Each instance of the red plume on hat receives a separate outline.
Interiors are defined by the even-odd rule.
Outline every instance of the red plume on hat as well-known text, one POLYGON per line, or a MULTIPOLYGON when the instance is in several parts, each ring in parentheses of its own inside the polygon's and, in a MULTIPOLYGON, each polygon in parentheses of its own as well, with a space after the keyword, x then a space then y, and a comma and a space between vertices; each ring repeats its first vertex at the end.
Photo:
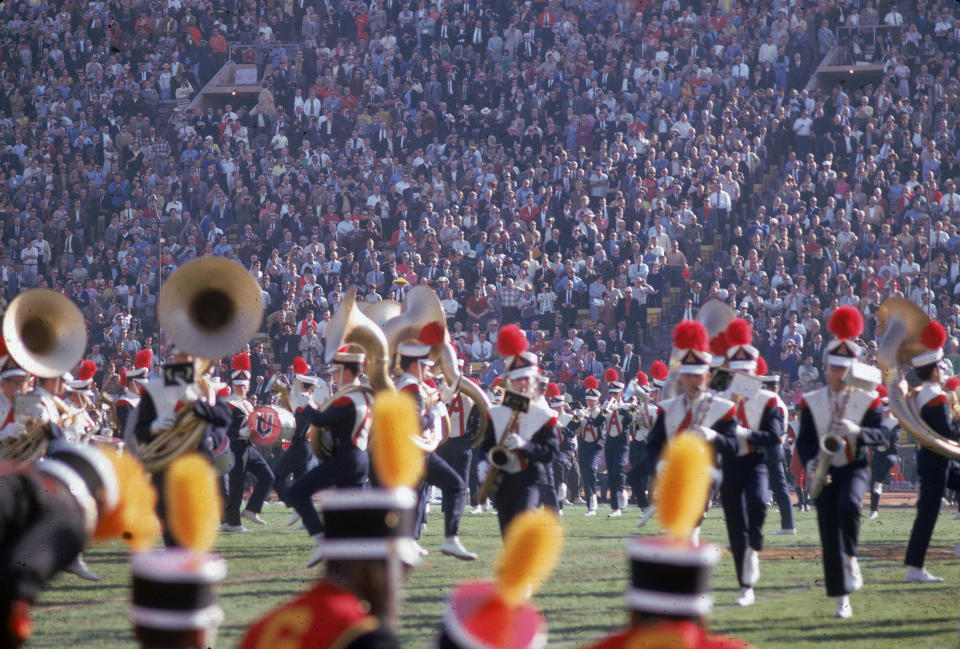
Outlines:
POLYGON ((667 379, 669 371, 666 365, 663 361, 657 360, 652 363, 650 370, 650 375, 654 380, 663 381, 667 379))
MULTIPOLYGON (((878 394, 881 398, 888 398, 888 389, 882 384, 878 384, 875 389, 878 394)), ((955 381, 953 390, 960 385, 960 379, 952 378, 947 380, 947 389, 951 391, 950 385, 950 381, 955 381)))
POLYGON ((153 355, 151 349, 142 349, 135 354, 134 361, 134 366, 138 369, 145 368, 149 369, 153 361, 153 355))
POLYGON ((424 380, 424 384, 431 388, 436 388, 437 386, 435 380, 431 378, 428 378, 424 380))
POLYGON ((298 356, 293 359, 292 365, 292 369, 295 374, 306 375, 309 371, 308 365, 303 357, 298 356))
POLYGON ((945 344, 947 336, 944 327, 939 323, 935 321, 931 321, 920 333, 920 340, 924 346, 931 350, 935 350, 941 348, 945 344))
POLYGON ((444 329, 438 322, 431 322, 421 328, 417 338, 424 344, 432 346, 443 342, 444 338, 444 329))
POLYGON ((251 371, 251 361, 249 355, 245 352, 235 355, 231 362, 231 366, 234 371, 242 371, 247 372, 251 371))
POLYGON ((764 376, 768 374, 769 370, 768 365, 764 358, 761 356, 757 358, 756 374, 760 376, 764 376))
POLYGON ((605 371, 604 377, 604 381, 607 383, 615 382, 619 381, 619 374, 616 368, 610 368, 605 371))
POLYGON ((753 339, 753 334, 751 325, 745 320, 741 318, 736 318, 729 323, 725 332, 725 336, 729 347, 747 345, 751 344, 753 339))
POLYGON ((597 390, 599 387, 599 382, 597 378, 593 376, 589 376, 584 379, 583 384, 585 389, 590 390, 597 390))
POLYGON ((529 343, 522 330, 516 324, 509 324, 502 327, 499 331, 497 337, 497 350, 500 355, 506 357, 511 356, 515 356, 527 350, 529 343))
POLYGON ((835 336, 840 339, 846 340, 858 337, 862 333, 864 326, 864 322, 863 317, 860 311, 852 306, 847 305, 838 307, 831 315, 828 324, 829 331, 835 336))
MULTIPOLYGON (((945 389, 949 392, 956 391, 959 386, 960 388, 960 378, 956 377, 951 377, 946 380, 945 385, 945 389)), ((880 395, 886 397, 886 387, 881 385, 877 387, 877 391, 880 392, 880 388, 884 388, 884 392, 880 395)))
POLYGON ((560 390, 558 385, 554 383, 549 383, 546 389, 545 394, 546 397, 551 399, 560 396, 560 390))
POLYGON ((711 353, 718 356, 722 356, 726 354, 729 347, 729 341, 725 332, 721 331, 714 336, 710 341, 709 349, 711 353))
POLYGON ((93 361, 88 359, 83 361, 83 362, 78 370, 77 376, 78 380, 83 381, 92 380, 98 368, 97 364, 93 361))
POLYGON ((647 374, 641 370, 636 373, 635 377, 639 386, 649 386, 649 380, 647 374))
POLYGON ((494 378, 493 383, 492 382, 493 387, 497 387, 499 385, 503 383, 503 376, 499 376, 494 378))
POLYGON ((709 340, 707 332, 703 324, 693 320, 683 320, 673 329, 673 343, 675 348, 680 349, 691 349, 703 352, 709 351, 709 340))

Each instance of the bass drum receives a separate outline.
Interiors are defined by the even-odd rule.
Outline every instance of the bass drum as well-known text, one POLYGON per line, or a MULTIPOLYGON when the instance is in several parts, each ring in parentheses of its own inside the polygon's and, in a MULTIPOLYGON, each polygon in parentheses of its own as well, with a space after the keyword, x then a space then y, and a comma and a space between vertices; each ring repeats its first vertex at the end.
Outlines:
POLYGON ((249 437, 250 441, 260 446, 272 446, 282 440, 286 441, 292 439, 296 425, 293 413, 277 406, 261 406, 254 410, 248 418, 246 426, 249 431, 249 437))

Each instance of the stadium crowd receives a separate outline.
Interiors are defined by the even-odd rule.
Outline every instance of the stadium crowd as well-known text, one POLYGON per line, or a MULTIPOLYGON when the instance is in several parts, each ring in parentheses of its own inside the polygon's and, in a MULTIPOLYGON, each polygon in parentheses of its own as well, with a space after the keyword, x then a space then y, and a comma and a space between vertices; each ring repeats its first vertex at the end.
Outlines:
MULTIPOLYGON (((658 327, 692 315, 707 299, 724 299, 753 324, 762 353, 789 396, 822 383, 823 324, 837 305, 856 305, 867 317, 866 344, 875 352, 872 315, 882 300, 900 290, 948 328, 947 357, 959 364, 960 206, 958 150, 960 18, 953 3, 628 1, 464 2, 377 0, 370 2, 132 0, 128 2, 14 1, 3 3, 0 64, 0 221, 0 273, 5 301, 36 285, 64 292, 80 305, 90 325, 90 353, 105 391, 120 392, 119 372, 142 346, 164 353, 154 314, 160 285, 181 263, 206 254, 235 259, 261 280, 273 357, 285 370, 298 353, 318 367, 327 323, 348 285, 356 285, 366 301, 402 297, 411 285, 428 284, 441 296, 453 340, 485 387, 504 371, 493 344, 502 323, 520 322, 551 375, 577 398, 584 377, 617 365, 628 378, 658 354, 658 327), (856 59, 870 53, 885 66, 877 84, 806 88, 816 66, 837 42, 836 26, 886 25, 874 46, 866 33, 851 37, 856 59), (195 111, 191 101, 228 58, 256 65, 263 86, 255 100, 195 111)), ((254 345, 253 375, 260 382, 271 369, 262 345, 254 345)))

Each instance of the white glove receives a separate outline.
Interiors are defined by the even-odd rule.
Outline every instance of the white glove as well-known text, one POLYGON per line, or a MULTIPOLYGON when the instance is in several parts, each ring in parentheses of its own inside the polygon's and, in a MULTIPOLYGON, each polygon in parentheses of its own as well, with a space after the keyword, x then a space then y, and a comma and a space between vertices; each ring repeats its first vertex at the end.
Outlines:
POLYGON ((14 421, 23 424, 29 421, 35 421, 41 424, 46 424, 50 422, 50 414, 41 399, 34 396, 27 396, 17 400, 15 407, 14 421))
POLYGON ((0 439, 15 439, 27 433, 24 424, 17 422, 12 422, 0 428, 0 439))
POLYGON ((176 418, 173 412, 166 411, 162 414, 157 416, 157 418, 151 423, 150 430, 151 433, 158 433, 167 430, 173 426, 176 418))
POLYGON ((750 453, 749 442, 753 432, 749 429, 738 424, 735 430, 735 436, 737 441, 738 449, 737 456, 744 456, 750 453))
POLYGON ((438 387, 440 398, 444 403, 451 403, 458 393, 458 382, 449 385, 446 380, 439 380, 439 387, 438 387))
POLYGON ((717 435, 716 431, 710 428, 700 425, 702 426, 693 426, 689 428, 690 431, 699 436, 708 442, 713 443, 717 435))
POLYGON ((511 433, 502 439, 501 445, 508 450, 513 451, 523 448, 528 442, 516 433, 511 433))
POLYGON ((477 471, 478 481, 482 484, 485 480, 490 468, 490 463, 484 460, 477 464, 477 471))
POLYGON ((199 390, 194 383, 187 383, 181 378, 177 378, 178 382, 182 388, 180 393, 179 400, 180 401, 185 404, 192 403, 198 400, 200 396, 199 390))
POLYGON ((848 419, 841 419, 839 426, 841 436, 849 440, 860 436, 861 427, 848 419))

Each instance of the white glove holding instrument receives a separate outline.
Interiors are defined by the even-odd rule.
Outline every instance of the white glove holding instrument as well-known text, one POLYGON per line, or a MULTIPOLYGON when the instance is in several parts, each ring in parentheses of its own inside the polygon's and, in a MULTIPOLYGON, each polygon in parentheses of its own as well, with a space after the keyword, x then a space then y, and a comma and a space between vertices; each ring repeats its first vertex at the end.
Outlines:
POLYGON ((508 450, 513 451, 520 449, 522 449, 528 442, 516 433, 511 433, 503 438, 501 445, 508 450))
POLYGON ((748 455, 751 451, 749 442, 752 436, 752 431, 744 426, 737 425, 735 431, 735 435, 737 442, 738 449, 737 456, 743 456, 748 455))

